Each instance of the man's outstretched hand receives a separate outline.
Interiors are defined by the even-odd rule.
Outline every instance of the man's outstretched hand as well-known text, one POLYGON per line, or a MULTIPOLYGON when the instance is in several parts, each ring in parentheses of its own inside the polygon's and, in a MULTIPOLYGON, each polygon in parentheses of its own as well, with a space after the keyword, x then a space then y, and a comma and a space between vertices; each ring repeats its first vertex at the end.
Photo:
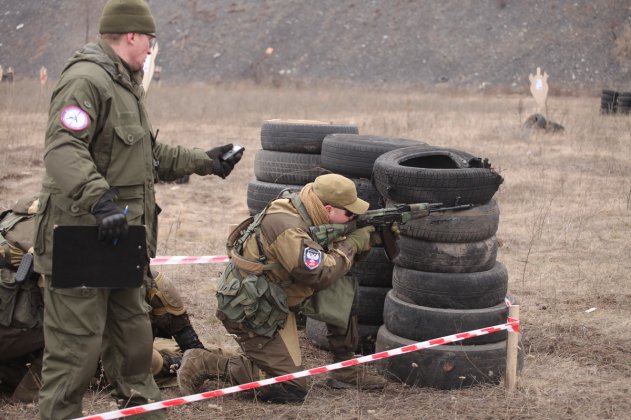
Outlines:
POLYGON ((243 154, 243 152, 238 153, 225 160, 220 157, 234 148, 232 143, 216 147, 207 151, 206 153, 212 160, 213 174, 220 176, 223 180, 230 174, 234 167, 240 160, 243 154))

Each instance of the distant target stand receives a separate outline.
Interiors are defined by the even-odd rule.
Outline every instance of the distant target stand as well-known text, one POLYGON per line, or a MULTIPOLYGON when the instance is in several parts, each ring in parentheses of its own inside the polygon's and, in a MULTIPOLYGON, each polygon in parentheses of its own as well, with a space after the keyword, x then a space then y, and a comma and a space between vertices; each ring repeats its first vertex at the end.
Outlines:
POLYGON ((541 67, 537 67, 536 74, 530 74, 529 79, 531 83, 530 86, 530 91, 534 99, 536 104, 539 111, 544 113, 546 119, 548 118, 547 107, 547 98, 549 89, 548 84, 548 74, 544 71, 542 75, 541 71, 541 67))
POLYGON ((48 75, 47 68, 43 65, 40 69, 39 73, 40 87, 40 92, 42 95, 45 90, 48 79, 48 75))

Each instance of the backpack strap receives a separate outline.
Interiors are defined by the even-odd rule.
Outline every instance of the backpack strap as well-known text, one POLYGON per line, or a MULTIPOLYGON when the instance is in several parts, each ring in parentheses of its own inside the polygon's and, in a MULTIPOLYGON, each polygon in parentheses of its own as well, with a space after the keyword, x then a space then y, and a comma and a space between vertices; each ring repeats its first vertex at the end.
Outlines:
POLYGON ((285 190, 282 194, 282 198, 285 198, 290 200, 292 204, 296 209, 305 223, 309 226, 313 226, 314 224, 305 207, 300 198, 298 193, 293 193, 289 191, 285 190))
POLYGON ((0 232, 0 268, 8 268, 11 266, 10 261, 11 250, 9 246, 8 242, 0 232))
POLYGON ((263 247, 260 238, 260 225, 265 215, 267 208, 252 218, 247 219, 238 226, 229 236, 227 246, 229 256, 234 265, 240 269, 249 273, 253 273, 259 275, 265 271, 269 271, 279 267, 279 263, 276 262, 267 264, 267 258, 263 251, 263 247), (257 261, 250 260, 242 256, 243 251, 243 247, 246 241, 254 233, 259 251, 259 257, 257 261))

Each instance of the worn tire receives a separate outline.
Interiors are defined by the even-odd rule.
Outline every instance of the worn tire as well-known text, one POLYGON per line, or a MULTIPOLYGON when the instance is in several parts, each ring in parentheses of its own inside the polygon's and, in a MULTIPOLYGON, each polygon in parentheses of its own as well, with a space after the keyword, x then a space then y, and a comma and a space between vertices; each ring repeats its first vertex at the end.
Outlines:
MULTIPOLYGON (((392 290, 387 295, 384 302, 383 315, 384 323, 390 332, 415 341, 423 341, 506 323, 508 315, 508 308, 505 302, 487 308, 471 309, 454 309, 436 308, 418 305, 404 301, 392 290)), ((506 339, 507 335, 506 330, 469 339, 466 344, 485 344, 498 342, 506 339)), ((511 303, 515 300, 509 296, 511 303)))
POLYGON ((359 292, 357 312, 358 322, 365 324, 377 325, 383 323, 383 313, 385 298, 391 287, 381 287, 359 286, 359 292))
POLYGON ((358 134, 358 129, 356 125, 335 124, 326 122, 303 120, 270 120, 263 123, 261 129, 261 145, 264 150, 284 152, 316 154, 320 154, 323 140, 327 135, 335 133, 347 133, 358 134))
POLYGON ((490 270, 470 273, 439 273, 414 270, 398 266, 394 267, 392 274, 392 287, 395 293, 400 299, 418 305, 439 308, 462 309, 475 309, 491 307, 503 302, 508 289, 508 275, 506 267, 498 260, 490 270))
POLYGON ((383 207, 383 200, 380 194, 374 187, 371 181, 367 179, 357 178, 350 178, 355 184, 358 197, 369 203, 369 209, 375 209, 383 207))
POLYGON ((618 100, 619 92, 611 90, 603 89, 601 95, 601 114, 614 114, 617 112, 618 104, 618 100))
POLYGON ((391 288, 394 264, 388 258, 383 247, 371 247, 369 252, 353 265, 349 273, 356 278, 361 286, 380 287, 384 287, 391 288))
POLYGON ((426 217, 414 220, 399 226, 401 234, 407 236, 428 241, 461 243, 478 241, 486 239, 496 234, 499 224, 500 210, 495 199, 491 199, 489 202, 469 209, 432 213, 426 217))
MULTIPOLYGON (((358 323, 358 328, 359 342, 355 352, 361 354, 370 354, 374 353, 377 333, 381 324, 374 325, 358 323)), ((305 330, 305 333, 308 339, 317 347, 324 350, 331 350, 326 336, 327 332, 326 324, 321 321, 309 318, 307 318, 305 330)))
POLYGON ((276 199, 283 190, 288 189, 294 192, 298 192, 304 186, 300 185, 274 183, 259 181, 255 179, 249 182, 247 188, 247 204, 250 215, 254 215, 263 210, 270 201, 276 199))
POLYGON ((488 161, 468 158, 469 154, 461 154, 454 150, 436 148, 428 150, 426 146, 415 146, 393 150, 382 155, 375 160, 372 179, 376 188, 384 198, 398 203, 439 202, 447 206, 458 204, 482 204, 488 202, 498 189, 503 180, 499 174, 489 167, 488 161))
POLYGON ((617 98, 617 112, 624 115, 628 115, 631 111, 631 92, 620 92, 617 98))
POLYGON ((369 135, 336 134, 332 134, 325 137, 322 144, 322 164, 325 169, 350 177, 365 178, 371 179, 374 162, 378 157, 387 152, 395 149, 404 147, 426 145, 426 143, 416 140, 396 138, 391 138, 369 135))
POLYGON ((443 273, 469 273, 489 270, 495 265, 497 253, 497 241, 495 236, 480 241, 464 243, 451 243, 427 241, 406 236, 401 236, 398 242, 400 251, 398 256, 394 258, 394 263, 402 267, 421 271, 443 273))
MULTIPOLYGON (((506 340, 495 343, 483 345, 444 345, 407 353, 394 357, 384 359, 379 362, 380 369, 386 376, 412 386, 431 387, 441 389, 458 389, 484 383, 498 384, 505 374, 506 364, 506 340)), ((414 341, 396 335, 389 331, 385 325, 378 330, 376 345, 376 353, 415 344, 414 341)), ((518 354, 518 370, 523 369, 524 359, 524 352, 521 337, 518 354)))
POLYGON ((326 173, 321 166, 320 155, 312 154, 282 152, 263 150, 258 150, 255 155, 254 168, 256 180, 274 183, 279 183, 299 185, 303 185, 313 181, 319 175, 326 173))

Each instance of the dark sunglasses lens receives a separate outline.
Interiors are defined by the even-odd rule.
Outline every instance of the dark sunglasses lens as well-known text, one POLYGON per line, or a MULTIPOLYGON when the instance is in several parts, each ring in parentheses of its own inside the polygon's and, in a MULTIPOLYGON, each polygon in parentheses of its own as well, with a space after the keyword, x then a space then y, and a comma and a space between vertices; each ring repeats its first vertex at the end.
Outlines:
POLYGON ((348 210, 345 210, 345 213, 346 217, 353 217, 356 215, 348 210))

